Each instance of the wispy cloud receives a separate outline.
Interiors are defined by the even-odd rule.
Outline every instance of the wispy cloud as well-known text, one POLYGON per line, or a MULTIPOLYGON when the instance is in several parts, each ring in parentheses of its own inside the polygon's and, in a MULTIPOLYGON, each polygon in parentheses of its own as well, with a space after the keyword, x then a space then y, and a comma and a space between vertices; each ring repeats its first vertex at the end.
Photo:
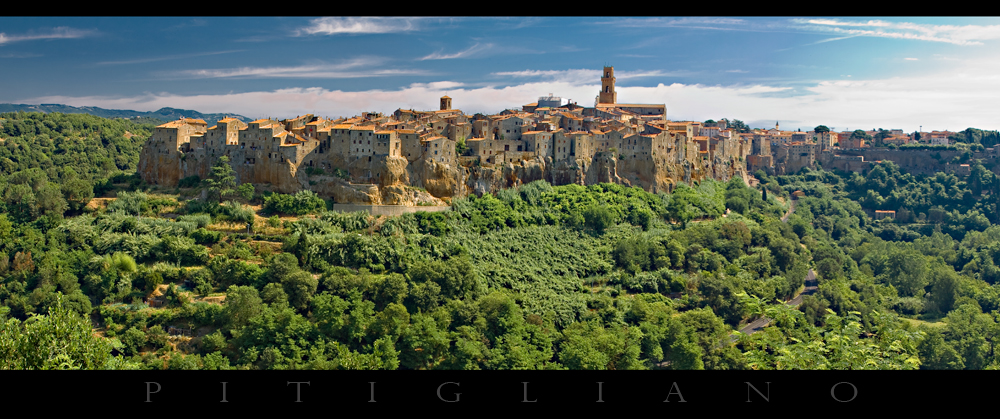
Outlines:
POLYGON ((444 54, 441 50, 418 59, 421 60, 438 60, 445 59, 466 58, 479 52, 487 50, 493 47, 492 43, 482 44, 478 43, 465 50, 451 54, 444 54))
MULTIPOLYGON (((903 39, 948 43, 958 45, 982 45, 983 41, 1000 39, 1000 25, 943 25, 921 24, 909 22, 891 22, 880 20, 856 21, 847 21, 835 19, 792 19, 795 27, 813 31, 830 32, 849 35, 903 39)), ((844 38, 830 38, 835 40, 844 38)))
MULTIPOLYGON (((598 69, 571 69, 569 70, 528 70, 490 73, 494 76, 524 78, 531 78, 544 81, 564 83, 572 85, 595 85, 600 83, 601 71, 598 69)), ((673 77, 690 74, 687 72, 666 72, 659 70, 654 70, 650 71, 623 71, 614 73, 617 80, 624 80, 655 77, 673 77)))
POLYGON ((162 75, 168 78, 193 79, 216 78, 355 78, 406 75, 428 75, 428 71, 417 69, 377 68, 383 63, 384 59, 373 57, 361 57, 334 64, 326 63, 318 63, 295 66, 277 67, 244 67, 220 69, 201 69, 183 70, 164 73, 162 75))
POLYGON ((208 21, 204 19, 196 18, 192 18, 194 19, 187 20, 180 23, 169 28, 174 30, 179 29, 185 29, 191 27, 202 27, 208 25, 208 21))
POLYGON ((904 60, 911 61, 918 61, 918 58, 914 58, 908 57, 906 58, 904 58, 904 60))
POLYGON ((849 36, 837 37, 829 38, 817 41, 806 45, 814 45, 829 42, 847 39, 854 38, 862 35, 851 35, 849 36))
POLYGON ((57 27, 45 32, 21 34, 7 34, 0 31, 0 45, 17 42, 48 39, 67 39, 80 38, 92 35, 97 32, 90 30, 84 30, 66 27, 57 27))
POLYGON ((746 23, 744 19, 724 18, 707 18, 693 17, 689 18, 631 18, 619 19, 594 23, 613 24, 617 26, 628 27, 690 27, 706 29, 714 29, 725 30, 734 29, 730 25, 738 25, 746 23))
POLYGON ((777 52, 787 51, 795 48, 820 44, 835 41, 853 38, 857 37, 862 35, 848 35, 850 36, 845 36, 829 38, 797 46, 789 47, 787 48, 783 48, 775 50, 777 52))
POLYGON ((226 51, 219 51, 199 53, 186 54, 152 57, 129 60, 111 61, 98 62, 96 65, 116 65, 135 64, 152 62, 173 60, 204 56, 216 55, 232 53, 246 51, 244 50, 230 50, 226 51))
POLYGON ((378 33, 388 33, 405 32, 418 30, 417 19, 411 18, 365 17, 324 17, 311 20, 308 27, 295 31, 295 35, 317 35, 357 34, 378 33))
POLYGON ((6 54, 0 54, 0 58, 31 58, 44 56, 42 54, 32 53, 10 53, 6 54))
POLYGON ((562 83, 573 85, 583 85, 599 83, 600 75, 600 70, 592 69, 570 69, 568 70, 524 70, 518 71, 496 72, 490 74, 494 76, 535 79, 543 81, 562 83))
POLYGON ((616 79, 620 79, 624 80, 640 78, 653 77, 667 77, 676 76, 680 74, 680 72, 665 72, 658 70, 653 70, 651 71, 624 71, 616 72, 615 75, 616 79))

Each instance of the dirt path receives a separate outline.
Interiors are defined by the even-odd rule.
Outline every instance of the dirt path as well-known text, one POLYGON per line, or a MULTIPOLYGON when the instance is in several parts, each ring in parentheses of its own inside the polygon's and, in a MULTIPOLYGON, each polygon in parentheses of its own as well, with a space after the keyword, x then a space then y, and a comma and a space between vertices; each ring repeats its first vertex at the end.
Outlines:
POLYGON ((92 198, 88 203, 85 208, 92 210, 97 210, 102 208, 106 208, 111 202, 118 198, 92 198))
POLYGON ((782 223, 787 223, 787 221, 790 216, 794 211, 797 200, 796 199, 792 199, 789 205, 789 209, 781 219, 782 223))

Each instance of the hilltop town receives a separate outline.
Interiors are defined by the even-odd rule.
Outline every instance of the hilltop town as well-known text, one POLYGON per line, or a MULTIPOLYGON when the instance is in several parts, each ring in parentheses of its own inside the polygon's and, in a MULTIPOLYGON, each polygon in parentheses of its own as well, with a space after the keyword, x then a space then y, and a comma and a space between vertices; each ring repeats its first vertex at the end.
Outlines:
MULTIPOLYGON (((821 129, 809 132, 780 130, 777 122, 772 130, 751 130, 743 126, 729 126, 729 121, 669 121, 665 104, 627 104, 618 102, 613 67, 604 67, 595 106, 590 108, 550 95, 516 110, 505 110, 495 115, 468 115, 452 107, 452 97, 442 96, 438 111, 396 110, 392 115, 371 112, 350 118, 329 119, 309 114, 286 120, 264 119, 248 122, 226 117, 211 127, 202 119, 183 118, 158 126, 144 147, 137 170, 147 183, 172 186, 189 177, 206 178, 219 158, 227 155, 240 183, 254 183, 259 189, 287 193, 307 189, 342 203, 415 205, 442 203, 455 196, 488 193, 543 178, 553 184, 591 184, 608 182, 641 187, 649 192, 671 191, 678 182, 690 183, 704 179, 728 180, 736 175, 752 186, 758 181, 751 175, 759 170, 772 174, 794 173, 819 162, 823 167, 865 172, 876 160, 890 159, 914 171, 968 170, 910 151, 868 148, 874 137, 880 146, 909 144, 917 139, 898 130, 840 133, 821 129)), ((948 132, 925 133, 922 140, 934 144, 947 144, 948 132)))

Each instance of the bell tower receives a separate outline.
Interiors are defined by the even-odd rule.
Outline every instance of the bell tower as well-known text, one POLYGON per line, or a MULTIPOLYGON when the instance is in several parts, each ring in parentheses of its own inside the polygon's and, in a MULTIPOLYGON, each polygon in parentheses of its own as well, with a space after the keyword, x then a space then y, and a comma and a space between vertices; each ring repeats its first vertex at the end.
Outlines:
POLYGON ((613 67, 606 66, 603 70, 603 75, 601 79, 602 87, 598 99, 598 103, 605 104, 615 104, 617 101, 617 95, 615 91, 615 80, 613 67))

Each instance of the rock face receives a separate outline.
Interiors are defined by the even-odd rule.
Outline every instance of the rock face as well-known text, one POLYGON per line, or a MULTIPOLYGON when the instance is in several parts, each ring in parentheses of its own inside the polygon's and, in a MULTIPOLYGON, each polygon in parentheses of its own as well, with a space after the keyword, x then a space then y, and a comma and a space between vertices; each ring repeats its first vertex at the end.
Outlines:
POLYGON ((452 197, 465 195, 466 191, 461 186, 461 180, 467 176, 465 168, 440 163, 433 160, 418 160, 408 166, 407 170, 412 185, 422 187, 430 194, 437 197, 452 197))
POLYGON ((176 151, 172 152, 158 153, 154 152, 154 148, 148 146, 148 141, 147 146, 143 148, 140 154, 140 160, 136 170, 142 175, 144 181, 151 184, 163 185, 170 187, 176 186, 179 180, 183 178, 181 167, 181 153, 176 151))
MULTIPOLYGON (((466 167, 443 164, 430 160, 419 160, 410 164, 405 158, 386 156, 369 159, 357 159, 345 165, 350 175, 350 181, 332 175, 310 175, 292 162, 264 164, 247 164, 231 163, 239 183, 253 183, 257 189, 283 193, 292 193, 307 189, 340 203, 387 205, 447 204, 442 200, 471 194, 482 195, 542 179, 554 185, 569 184, 591 185, 605 182, 640 187, 650 192, 671 191, 678 181, 692 182, 707 179, 725 180, 737 175, 746 180, 749 176, 742 165, 722 161, 698 167, 687 161, 671 162, 666 159, 621 159, 611 153, 597 153, 592 160, 582 160, 553 162, 551 158, 536 158, 513 163, 470 165, 466 167)), ((155 153, 148 147, 143 150, 138 170, 148 183, 175 187, 180 179, 194 175, 204 178, 209 176, 214 160, 202 153, 155 153)))

